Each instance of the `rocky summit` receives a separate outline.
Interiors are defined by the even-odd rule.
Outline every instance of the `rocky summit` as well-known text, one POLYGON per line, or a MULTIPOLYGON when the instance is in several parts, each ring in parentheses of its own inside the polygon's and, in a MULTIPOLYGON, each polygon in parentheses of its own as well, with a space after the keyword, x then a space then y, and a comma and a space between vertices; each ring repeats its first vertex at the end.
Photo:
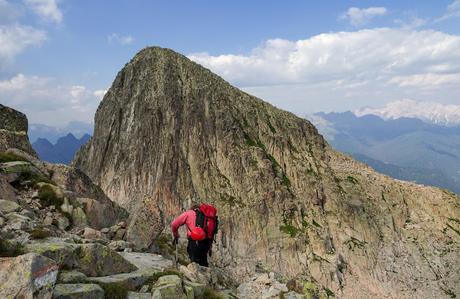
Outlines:
MULTIPOLYGON (((118 74, 97 110, 94 135, 76 156, 73 165, 85 172, 109 197, 129 212, 126 240, 138 250, 156 250, 164 248, 164 237, 170 220, 193 201, 208 201, 218 207, 221 224, 211 263, 241 284, 238 290, 240 298, 276 298, 280 295, 291 298, 372 298, 454 298, 460 295, 460 197, 444 190, 391 179, 331 148, 311 123, 279 109, 232 86, 208 70, 171 50, 154 47, 141 50, 118 74)), ((167 284, 178 286, 170 292, 181 292, 177 278, 166 278, 167 284)), ((162 293, 163 281, 158 281, 156 294, 162 293)))

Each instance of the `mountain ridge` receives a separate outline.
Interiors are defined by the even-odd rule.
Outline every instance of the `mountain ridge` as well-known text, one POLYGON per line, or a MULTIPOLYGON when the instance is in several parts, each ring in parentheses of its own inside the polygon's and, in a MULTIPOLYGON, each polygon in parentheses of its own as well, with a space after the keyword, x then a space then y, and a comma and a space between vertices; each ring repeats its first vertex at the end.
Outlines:
POLYGON ((259 268, 277 272, 286 279, 298 279, 318 290, 346 298, 446 296, 446 291, 458 292, 459 278, 456 274, 460 264, 455 254, 458 250, 458 236, 446 226, 447 218, 458 219, 459 197, 438 189, 395 180, 375 172, 369 167, 333 150, 311 123, 239 90, 208 70, 172 50, 155 47, 143 49, 119 72, 96 112, 94 136, 77 154, 73 164, 88 174, 111 198, 129 211, 128 240, 136 234, 136 246, 148 249, 157 246, 171 219, 195 200, 205 200, 217 205, 222 223, 212 260, 213 265, 227 269, 239 282, 249 277, 259 268))

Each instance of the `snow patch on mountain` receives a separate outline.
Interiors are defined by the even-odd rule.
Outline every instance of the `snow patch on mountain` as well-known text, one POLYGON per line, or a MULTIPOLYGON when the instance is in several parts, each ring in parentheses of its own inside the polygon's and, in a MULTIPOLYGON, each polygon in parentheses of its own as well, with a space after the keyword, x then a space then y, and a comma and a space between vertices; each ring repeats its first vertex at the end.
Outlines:
POLYGON ((451 126, 460 125, 460 105, 446 105, 434 102, 425 102, 408 99, 404 99, 388 103, 384 108, 372 108, 368 107, 359 109, 354 111, 354 115, 361 116, 371 114, 379 116, 385 119, 395 119, 403 117, 416 118, 432 123, 437 124, 451 126))

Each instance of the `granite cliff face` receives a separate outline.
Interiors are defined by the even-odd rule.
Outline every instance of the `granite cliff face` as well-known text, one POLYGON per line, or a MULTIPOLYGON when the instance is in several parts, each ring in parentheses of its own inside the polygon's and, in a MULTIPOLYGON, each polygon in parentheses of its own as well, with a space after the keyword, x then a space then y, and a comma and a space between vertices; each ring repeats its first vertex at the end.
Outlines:
POLYGON ((26 116, 22 113, 9 107, 0 104, 0 152, 8 149, 9 148, 17 148, 26 152, 36 157, 37 156, 30 143, 27 135, 28 123, 26 116))
POLYGON ((310 123, 290 113, 278 109, 232 86, 216 75, 185 57, 170 50, 159 48, 146 48, 136 55, 119 73, 97 110, 94 136, 77 154, 74 164, 88 174, 108 196, 130 212, 128 235, 139 247, 147 248, 174 216, 192 200, 198 199, 215 203, 221 216, 221 229, 213 258, 214 264, 225 268, 241 280, 257 271, 275 271, 287 279, 295 278, 291 284, 312 296, 322 294, 344 298, 445 298, 460 294, 460 199, 453 194, 439 189, 394 180, 375 172, 367 166, 331 149, 310 123))

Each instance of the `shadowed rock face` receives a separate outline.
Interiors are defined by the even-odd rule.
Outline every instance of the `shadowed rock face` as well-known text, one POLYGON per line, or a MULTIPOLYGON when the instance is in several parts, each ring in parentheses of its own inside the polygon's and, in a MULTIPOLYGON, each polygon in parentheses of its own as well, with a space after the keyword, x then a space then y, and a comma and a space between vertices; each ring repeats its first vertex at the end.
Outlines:
POLYGON ((131 212, 130 229, 149 228, 149 233, 140 235, 137 243, 147 247, 164 226, 192 200, 197 198, 217 205, 221 219, 221 227, 213 261, 241 278, 252 274, 257 266, 279 272, 287 278, 298 277, 314 286, 345 298, 394 297, 442 297, 451 292, 460 293, 459 223, 459 197, 438 189, 397 181, 376 173, 368 167, 332 150, 309 122, 274 107, 237 89, 203 67, 170 50, 158 48, 146 48, 136 55, 119 73, 97 110, 94 136, 77 154, 74 164, 85 172, 114 200, 131 212))
POLYGON ((28 123, 26 116, 22 113, 13 109, 0 104, 0 152, 5 151, 10 148, 16 148, 24 151, 36 157, 37 157, 35 152, 30 145, 29 140, 27 135, 28 123))

